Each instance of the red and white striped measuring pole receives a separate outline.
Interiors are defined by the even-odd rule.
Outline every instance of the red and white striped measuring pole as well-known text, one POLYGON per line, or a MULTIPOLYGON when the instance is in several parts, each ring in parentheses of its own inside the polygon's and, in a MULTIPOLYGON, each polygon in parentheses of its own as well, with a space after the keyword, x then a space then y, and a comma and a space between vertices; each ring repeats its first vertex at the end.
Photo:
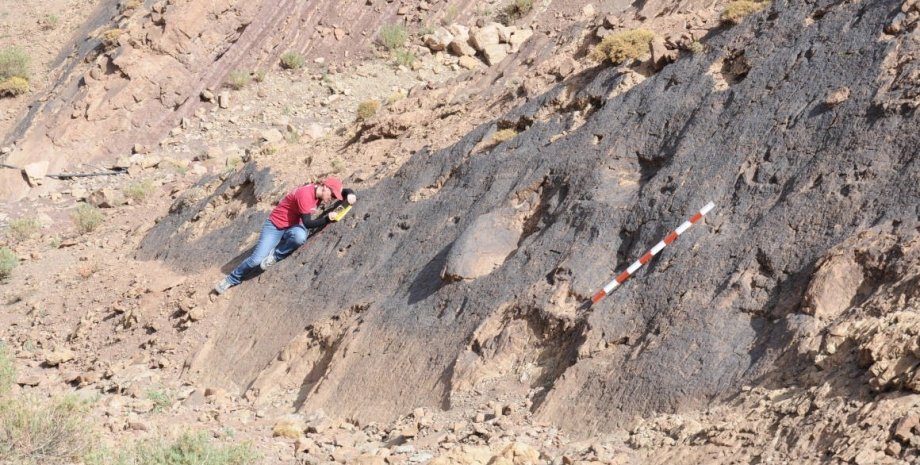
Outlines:
POLYGON ((682 224, 675 230, 669 233, 664 239, 643 255, 640 259, 629 266, 627 270, 619 274, 614 280, 609 283, 600 291, 592 297, 592 304, 596 303, 611 293, 617 287, 628 279, 637 270, 668 245, 677 239, 677 237, 688 229, 697 222, 715 206, 713 202, 709 202, 700 210, 687 221, 682 224))

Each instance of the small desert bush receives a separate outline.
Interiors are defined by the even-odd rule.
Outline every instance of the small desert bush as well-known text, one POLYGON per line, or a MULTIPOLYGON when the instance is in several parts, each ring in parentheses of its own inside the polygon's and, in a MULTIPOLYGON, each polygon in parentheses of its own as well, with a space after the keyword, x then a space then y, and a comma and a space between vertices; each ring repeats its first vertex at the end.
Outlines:
POLYGON ((14 253, 8 247, 0 247, 0 281, 8 279, 12 274, 12 272, 18 264, 18 259, 14 253))
POLYGON ((284 133, 284 140, 289 144, 298 144, 301 140, 301 135, 298 131, 294 130, 289 130, 284 133))
POLYGON ((289 51, 284 53, 281 57, 281 65, 286 69, 298 69, 302 68, 305 64, 305 59, 303 55, 297 52, 293 51, 289 51))
POLYGON ((415 62, 416 58, 415 54, 410 51, 406 49, 398 49, 394 51, 394 58, 397 64, 400 65, 409 67, 415 62))
POLYGON ((131 183, 124 188, 124 195, 134 203, 138 204, 143 202, 152 192, 155 188, 151 180, 142 180, 140 181, 136 181, 131 183))
POLYGON ((45 16, 41 23, 41 29, 47 31, 52 30, 57 28, 60 23, 60 17, 54 14, 50 14, 45 16))
POLYGON ((401 90, 398 90, 393 92, 388 96, 386 101, 387 105, 391 105, 403 99, 407 96, 405 92, 401 90))
POLYGON ((376 100, 368 100, 360 103, 357 109, 357 117, 358 121, 363 121, 370 118, 376 114, 380 107, 380 103, 376 100))
POLYGON ((492 144, 496 145, 509 140, 513 138, 517 135, 517 130, 509 128, 497 131, 493 134, 490 140, 492 144))
POLYGON ((143 5, 143 2, 139 0, 127 0, 121 3, 120 8, 121 12, 125 12, 127 11, 136 9, 143 5))
POLYGON ((440 22, 442 25, 447 26, 453 24, 459 16, 459 8, 455 5, 452 4, 448 6, 446 11, 440 22))
POLYGON ((246 465, 256 463, 258 458, 249 443, 230 445, 213 444, 205 432, 198 433, 186 433, 173 440, 151 439, 135 443, 133 447, 124 448, 118 452, 100 451, 88 457, 86 461, 87 465, 246 465))
POLYGON ((17 76, 16 76, 0 82, 0 96, 14 96, 26 93, 29 89, 29 83, 27 79, 17 76))
POLYGON ((266 72, 263 70, 252 71, 252 79, 256 82, 260 83, 264 81, 266 77, 266 72))
POLYGON ((427 23, 423 23, 418 27, 416 35, 422 37, 433 34, 435 30, 432 25, 427 23))
POLYGON ((27 80, 30 77, 28 68, 30 59, 29 55, 24 51, 16 47, 0 48, 0 81, 5 81, 17 77, 27 80))
POLYGON ((766 8, 769 4, 769 0, 734 0, 727 4, 720 17, 722 22, 730 24, 739 24, 743 19, 752 14, 760 11, 766 8))
POLYGON ((160 412, 172 406, 174 401, 172 395, 169 391, 165 390, 148 389, 146 393, 148 399, 154 402, 154 412, 160 412))
POLYGON ((95 440, 92 434, 86 413, 86 404, 73 397, 65 397, 50 402, 27 398, 17 398, 0 401, 0 463, 33 464, 68 463, 89 453, 95 440))
POLYGON ((79 205, 74 211, 71 216, 73 222, 79 233, 83 234, 88 233, 96 229, 104 220, 104 214, 97 208, 91 205, 83 203, 79 205))
POLYGON ((123 30, 118 28, 114 28, 104 32, 101 37, 101 41, 106 51, 107 50, 111 50, 115 48, 119 45, 119 38, 126 32, 123 30))
POLYGON ((15 379, 15 367, 12 356, 6 344, 0 341, 0 399, 10 390, 15 379))
POLYGON ((687 46, 687 50, 694 54, 701 53, 705 51, 705 46, 702 42, 698 41, 691 41, 687 46))
POLYGON ((40 231, 40 224, 34 218, 24 217, 25 218, 20 218, 10 221, 8 228, 12 238, 19 242, 24 241, 30 238, 40 231))
POLYGON ((613 64, 618 64, 630 59, 634 59, 641 58, 649 54, 649 45, 655 36, 653 32, 645 29, 636 29, 632 30, 628 30, 606 36, 595 48, 590 55, 592 59, 598 62, 602 62, 608 58, 613 64))
POLYGON ((391 51, 400 49, 404 47, 408 39, 408 32, 406 26, 399 24, 387 24, 382 27, 379 33, 379 41, 386 49, 391 51))
POLYGON ((249 84, 251 78, 248 72, 238 70, 234 70, 229 73, 228 78, 226 82, 226 86, 231 88, 235 90, 239 90, 243 88, 249 84))
POLYGON ((498 15, 497 19, 504 24, 508 25, 524 16, 532 10, 533 6, 533 0, 512 0, 498 15))

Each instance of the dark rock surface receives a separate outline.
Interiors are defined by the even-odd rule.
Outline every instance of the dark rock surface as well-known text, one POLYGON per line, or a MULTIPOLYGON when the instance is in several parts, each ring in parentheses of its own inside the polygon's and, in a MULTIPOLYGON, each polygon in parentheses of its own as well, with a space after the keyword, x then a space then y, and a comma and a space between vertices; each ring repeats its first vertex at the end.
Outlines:
MULTIPOLYGON (((794 373, 794 363, 774 364, 789 336, 789 316, 802 317, 803 295, 819 258, 835 245, 865 229, 888 224, 894 235, 915 235, 920 211, 919 127, 902 72, 917 63, 897 54, 916 45, 916 25, 895 35, 883 34, 902 2, 820 2, 776 3, 740 26, 712 34, 707 52, 684 57, 623 95, 607 99, 620 80, 616 69, 597 69, 576 77, 489 125, 481 126, 448 150, 418 153, 394 176, 363 192, 352 219, 329 229, 271 271, 230 291, 232 311, 203 359, 201 379, 235 384, 242 391, 302 328, 348 312, 356 316, 306 378, 300 396, 303 406, 370 420, 395 416, 420 405, 449 407, 461 383, 458 366, 488 362, 488 347, 516 322, 527 321, 530 342, 517 357, 541 368, 529 386, 546 388, 534 396, 534 410, 544 417, 582 432, 608 429, 637 413, 678 410, 732 394, 743 384, 777 372, 794 373), (519 245, 498 269, 473 281, 443 282, 440 276, 454 241, 479 216, 518 205, 521 198, 537 199, 525 212, 519 245), (578 310, 591 295, 710 199, 717 208, 600 304, 578 310), (498 128, 517 127, 521 134, 491 149, 473 151, 498 128), (845 86, 850 98, 832 107, 826 103, 828 93, 845 86), (412 202, 423 188, 434 194, 412 202), (494 331, 480 330, 497 321, 494 331)), ((263 218, 274 193, 266 174, 248 168, 200 201, 177 206, 144 241, 138 256, 164 259, 187 272, 195 272, 230 259, 263 218), (232 192, 252 195, 237 218, 222 224, 207 206, 232 192)))

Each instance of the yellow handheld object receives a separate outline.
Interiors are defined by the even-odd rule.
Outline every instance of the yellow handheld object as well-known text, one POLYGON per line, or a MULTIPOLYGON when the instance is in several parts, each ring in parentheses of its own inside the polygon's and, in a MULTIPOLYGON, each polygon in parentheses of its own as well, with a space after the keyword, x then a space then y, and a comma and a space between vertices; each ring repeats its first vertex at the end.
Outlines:
POLYGON ((350 204, 341 209, 336 211, 336 222, 340 221, 350 210, 353 207, 350 204))

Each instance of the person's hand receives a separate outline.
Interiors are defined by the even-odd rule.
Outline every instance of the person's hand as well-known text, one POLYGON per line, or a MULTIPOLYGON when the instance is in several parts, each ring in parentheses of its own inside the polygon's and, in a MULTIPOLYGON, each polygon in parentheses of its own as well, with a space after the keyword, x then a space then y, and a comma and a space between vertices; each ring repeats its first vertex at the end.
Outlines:
POLYGON ((357 198, 355 194, 348 194, 346 198, 347 203, 349 204, 353 204, 356 202, 357 198))
POLYGON ((337 221, 337 217, 338 217, 337 213, 333 211, 334 212, 329 212, 328 217, 329 221, 333 222, 337 221))

